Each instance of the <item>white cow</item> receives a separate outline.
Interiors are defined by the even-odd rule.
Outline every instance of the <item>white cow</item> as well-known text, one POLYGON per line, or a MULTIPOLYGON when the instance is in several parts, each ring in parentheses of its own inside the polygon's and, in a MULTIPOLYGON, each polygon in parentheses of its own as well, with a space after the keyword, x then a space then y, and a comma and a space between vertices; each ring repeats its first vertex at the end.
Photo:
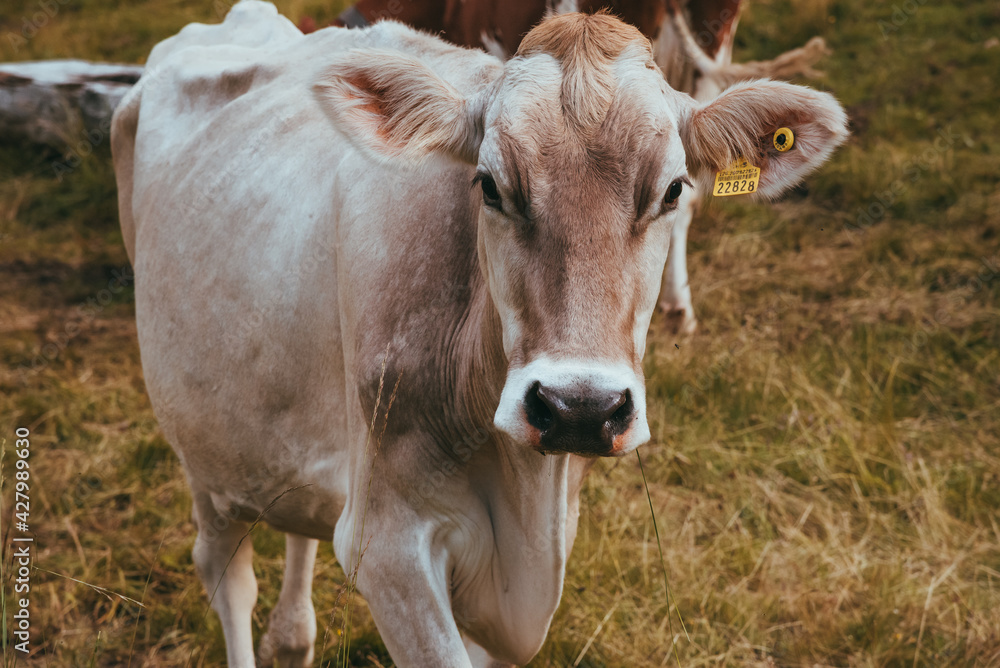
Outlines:
POLYGON ((392 22, 355 32, 333 27, 304 37, 269 4, 244 0, 217 26, 192 25, 153 49, 146 72, 115 114, 113 141, 123 235, 136 272, 136 316, 146 384, 154 409, 188 476, 198 532, 193 559, 225 631, 229 666, 252 667, 251 615, 257 595, 246 524, 259 516, 287 536, 286 577, 259 654, 292 667, 311 663, 317 628, 309 595, 318 540, 331 540, 345 572, 353 573, 397 666, 467 667, 524 664, 539 650, 558 604, 578 519, 578 492, 595 456, 621 456, 649 439, 641 356, 673 225, 690 183, 745 155, 761 168, 760 193, 773 196, 823 162, 845 135, 845 115, 832 96, 773 81, 739 85, 705 106, 669 88, 652 60, 649 41, 611 16, 562 15, 538 25, 509 62, 451 45, 392 22), (772 133, 782 125, 796 129, 795 150, 779 153, 770 148, 772 133))

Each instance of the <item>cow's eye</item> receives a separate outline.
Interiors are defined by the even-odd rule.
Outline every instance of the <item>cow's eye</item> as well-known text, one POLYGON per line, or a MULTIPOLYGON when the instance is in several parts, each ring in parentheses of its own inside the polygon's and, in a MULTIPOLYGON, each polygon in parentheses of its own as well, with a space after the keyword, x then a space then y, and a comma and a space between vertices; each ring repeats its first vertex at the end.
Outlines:
POLYGON ((683 182, 680 180, 675 180, 670 184, 665 200, 665 204, 669 207, 673 206, 682 193, 683 189, 683 182))
POLYGON ((501 199, 495 182, 492 176, 483 172, 476 174, 476 179, 480 184, 482 189, 484 206, 485 205, 495 209, 501 209, 501 199))

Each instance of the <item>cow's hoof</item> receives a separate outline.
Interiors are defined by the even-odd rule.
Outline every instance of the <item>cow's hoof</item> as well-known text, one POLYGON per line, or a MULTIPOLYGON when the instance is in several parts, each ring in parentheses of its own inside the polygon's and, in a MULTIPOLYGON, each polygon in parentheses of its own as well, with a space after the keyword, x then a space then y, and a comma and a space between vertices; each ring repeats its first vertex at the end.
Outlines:
POLYGON ((661 303, 660 307, 664 314, 665 318, 665 325, 668 332, 680 335, 688 336, 693 334, 697 328, 697 320, 691 308, 678 307, 661 303))
POLYGON ((272 668, 276 665, 280 668, 308 668, 313 665, 314 653, 314 643, 296 642, 289 642, 290 638, 279 638, 270 629, 261 640, 258 650, 256 663, 258 668, 272 668))

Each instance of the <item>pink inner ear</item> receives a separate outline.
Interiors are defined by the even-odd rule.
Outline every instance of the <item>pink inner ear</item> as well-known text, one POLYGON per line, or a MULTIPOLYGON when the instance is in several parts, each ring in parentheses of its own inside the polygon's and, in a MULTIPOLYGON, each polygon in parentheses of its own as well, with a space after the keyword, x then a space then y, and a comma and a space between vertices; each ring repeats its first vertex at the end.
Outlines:
POLYGON ((319 104, 338 128, 360 147, 382 157, 405 157, 419 161, 436 151, 469 162, 479 146, 476 126, 470 121, 465 98, 424 64, 410 57, 390 52, 360 50, 348 53, 330 65, 314 88, 319 104))
POLYGON ((356 110, 365 112, 380 117, 385 117, 386 113, 384 107, 383 99, 369 93, 359 85, 356 79, 347 81, 356 88, 361 88, 364 92, 358 95, 348 94, 347 99, 351 101, 352 105, 356 110))
POLYGON ((355 123, 363 127, 385 145, 395 150, 402 148, 395 142, 391 141, 391 130, 389 126, 390 112, 382 91, 371 77, 366 76, 365 71, 356 71, 342 78, 347 85, 345 98, 350 104, 350 113, 355 123))
POLYGON ((377 142, 379 152, 397 155, 405 153, 409 145, 420 134, 421 124, 412 122, 413 111, 422 106, 415 101, 420 99, 404 86, 399 91, 362 67, 340 75, 344 84, 344 99, 348 104, 348 112, 354 125, 377 142))

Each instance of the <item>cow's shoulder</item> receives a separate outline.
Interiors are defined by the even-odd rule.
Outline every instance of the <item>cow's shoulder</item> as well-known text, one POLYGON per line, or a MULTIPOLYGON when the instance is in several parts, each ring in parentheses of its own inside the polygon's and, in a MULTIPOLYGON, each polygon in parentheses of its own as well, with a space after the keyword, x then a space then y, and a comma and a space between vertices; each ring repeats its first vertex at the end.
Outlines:
POLYGON ((144 97, 161 93, 167 98, 156 103, 173 101, 179 111, 189 111, 220 106, 250 89, 276 76, 281 69, 282 58, 275 56, 305 38, 287 18, 279 15, 273 5, 255 0, 244 0, 233 7, 221 24, 209 25, 194 23, 188 25, 176 35, 156 45, 150 55, 141 82, 144 97))
POLYGON ((159 43, 153 48, 147 61, 147 69, 155 72, 158 67, 187 49, 201 49, 214 46, 229 47, 241 47, 251 50, 265 49, 304 37, 291 21, 279 14, 273 4, 256 0, 242 0, 227 13, 223 22, 218 24, 208 24, 192 23, 186 26, 177 34, 159 43))

